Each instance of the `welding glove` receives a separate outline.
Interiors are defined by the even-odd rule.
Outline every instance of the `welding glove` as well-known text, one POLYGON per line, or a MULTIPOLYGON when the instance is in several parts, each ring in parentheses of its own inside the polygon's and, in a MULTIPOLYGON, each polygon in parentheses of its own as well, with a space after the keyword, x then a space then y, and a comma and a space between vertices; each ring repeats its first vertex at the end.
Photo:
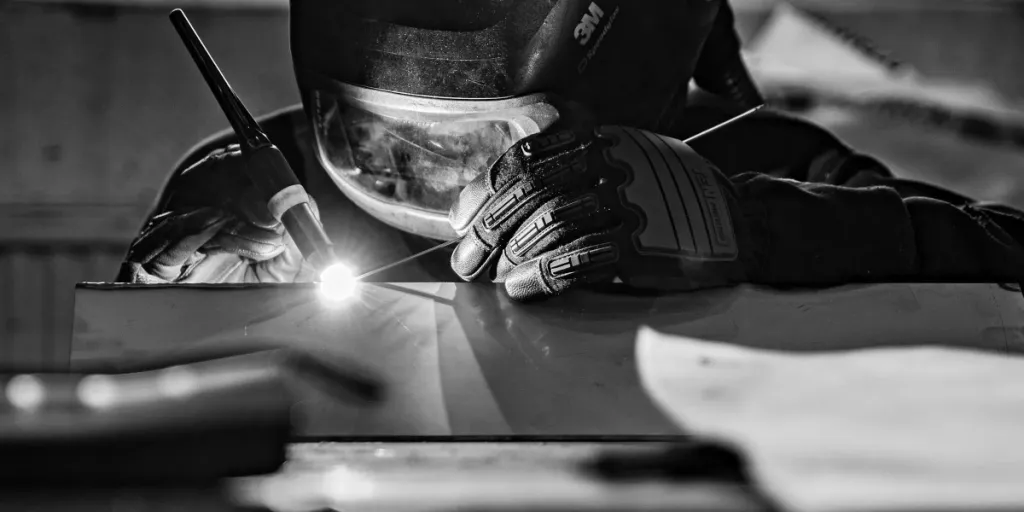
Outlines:
MULTIPOLYGON (((173 283, 271 283, 312 281, 315 277, 312 267, 308 265, 280 222, 274 218, 245 173, 246 159, 236 144, 213 152, 172 179, 162 204, 131 245, 118 277, 119 282, 154 284, 173 283)), ((311 198, 314 213, 319 214, 311 198)))
POLYGON ((579 128, 530 137, 519 142, 500 157, 493 166, 466 187, 451 210, 449 221, 462 239, 450 258, 453 270, 465 281, 487 278, 502 283, 513 300, 527 300, 556 295, 578 284, 621 282, 633 288, 679 291, 730 285, 745 281, 753 256, 736 195, 729 181, 710 163, 680 141, 637 129, 618 126, 603 126, 595 129, 579 128))

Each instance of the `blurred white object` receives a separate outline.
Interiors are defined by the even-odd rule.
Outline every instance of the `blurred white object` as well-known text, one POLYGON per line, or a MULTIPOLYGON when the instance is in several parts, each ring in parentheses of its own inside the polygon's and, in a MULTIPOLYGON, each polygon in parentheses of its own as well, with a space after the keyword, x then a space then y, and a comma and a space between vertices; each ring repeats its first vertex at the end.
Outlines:
POLYGON ((1024 122, 1024 105, 1003 97, 985 84, 941 81, 922 76, 909 66, 894 66, 868 53, 810 15, 786 3, 780 3, 773 10, 767 23, 748 46, 744 55, 755 81, 768 93, 775 89, 793 87, 812 92, 827 98, 844 99, 863 103, 884 99, 902 99, 918 103, 928 103, 954 110, 988 116, 1004 122, 1024 122))
POLYGON ((342 263, 335 263, 327 268, 320 276, 320 287, 321 295, 327 302, 339 302, 351 298, 355 293, 358 283, 351 269, 346 265, 342 263))
POLYGON ((1024 359, 951 348, 934 347, 870 349, 799 354, 744 347, 664 334, 643 327, 637 340, 637 363, 644 386, 663 410, 688 431, 735 443, 751 463, 756 480, 787 510, 820 512, 874 510, 971 510, 1024 507, 1024 444, 1020 443, 1024 414, 1024 359))
POLYGON ((852 80, 862 82, 889 81, 890 73, 888 67, 873 56, 865 53, 797 8, 784 3, 776 6, 766 24, 747 48, 747 58, 769 78, 783 77, 789 74, 822 74, 824 78, 852 80))

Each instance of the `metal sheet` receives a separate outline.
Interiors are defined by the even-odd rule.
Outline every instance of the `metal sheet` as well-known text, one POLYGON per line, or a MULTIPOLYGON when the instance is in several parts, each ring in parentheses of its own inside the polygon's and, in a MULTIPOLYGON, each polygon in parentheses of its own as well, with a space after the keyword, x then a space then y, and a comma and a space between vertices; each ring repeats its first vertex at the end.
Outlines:
POLYGON ((210 347, 282 344, 354 360, 384 376, 391 386, 390 402, 373 410, 358 410, 335 402, 311 387, 303 390, 306 435, 659 435, 680 432, 656 408, 640 386, 634 361, 635 334, 643 324, 662 331, 755 347, 799 351, 841 350, 861 347, 922 344, 970 347, 1001 352, 1021 350, 1024 346, 1009 333, 1024 322, 1024 295, 995 285, 901 284, 847 287, 813 292, 782 292, 746 287, 660 297, 647 297, 581 292, 532 306, 510 303, 503 291, 489 285, 438 283, 363 285, 358 295, 342 305, 325 303, 313 285, 207 286, 166 286, 91 285, 78 287, 71 359, 73 367, 107 360, 113 365, 143 358, 210 347))

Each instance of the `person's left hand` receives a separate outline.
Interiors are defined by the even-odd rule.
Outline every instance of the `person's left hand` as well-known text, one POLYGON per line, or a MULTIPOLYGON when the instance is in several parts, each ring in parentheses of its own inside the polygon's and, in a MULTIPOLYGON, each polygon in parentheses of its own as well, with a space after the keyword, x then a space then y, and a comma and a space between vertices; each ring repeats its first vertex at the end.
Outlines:
POLYGON ((596 129, 580 128, 526 138, 509 149, 493 166, 466 187, 450 211, 450 222, 462 239, 451 258, 452 269, 464 280, 473 280, 485 275, 504 284, 512 299, 525 300, 555 295, 577 285, 620 281, 633 287, 672 291, 723 286, 744 281, 751 261, 738 199, 731 183, 713 166, 680 141, 641 130, 617 126, 603 126, 596 129))

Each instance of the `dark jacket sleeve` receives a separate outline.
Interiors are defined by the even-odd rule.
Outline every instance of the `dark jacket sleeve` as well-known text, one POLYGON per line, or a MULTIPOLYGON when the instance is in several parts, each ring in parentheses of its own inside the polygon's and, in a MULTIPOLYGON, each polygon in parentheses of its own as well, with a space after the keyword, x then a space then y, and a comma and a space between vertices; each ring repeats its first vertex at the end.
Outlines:
POLYGON ((801 286, 823 286, 860 282, 1024 282, 1024 214, 1005 205, 957 204, 930 197, 916 196, 903 197, 894 187, 883 185, 856 188, 775 178, 764 174, 749 173, 732 177, 757 258, 748 280, 763 284, 801 286))
MULTIPOLYGON (((727 176, 753 172, 804 181, 838 184, 844 184, 853 178, 849 170, 855 169, 859 172, 871 171, 889 175, 889 171, 880 165, 871 169, 862 163, 842 169, 842 162, 853 155, 853 151, 828 130, 799 118, 773 110, 765 109, 701 136, 689 144, 693 149, 712 162, 727 176)), ((728 120, 742 111, 706 95, 698 95, 693 99, 694 103, 687 110, 678 131, 668 135, 683 140, 728 120)))
MULTIPOLYGON (((740 199, 757 268, 751 270, 750 281, 765 285, 824 286, 855 282, 939 281, 944 282, 1019 282, 1024 280, 1024 213, 1009 206, 982 204, 955 192, 925 183, 899 179, 879 160, 855 151, 825 129, 795 117, 765 110, 699 139, 690 145, 731 178, 740 199)), ((715 104, 698 102, 689 112, 681 138, 728 119, 734 112, 715 104)))

